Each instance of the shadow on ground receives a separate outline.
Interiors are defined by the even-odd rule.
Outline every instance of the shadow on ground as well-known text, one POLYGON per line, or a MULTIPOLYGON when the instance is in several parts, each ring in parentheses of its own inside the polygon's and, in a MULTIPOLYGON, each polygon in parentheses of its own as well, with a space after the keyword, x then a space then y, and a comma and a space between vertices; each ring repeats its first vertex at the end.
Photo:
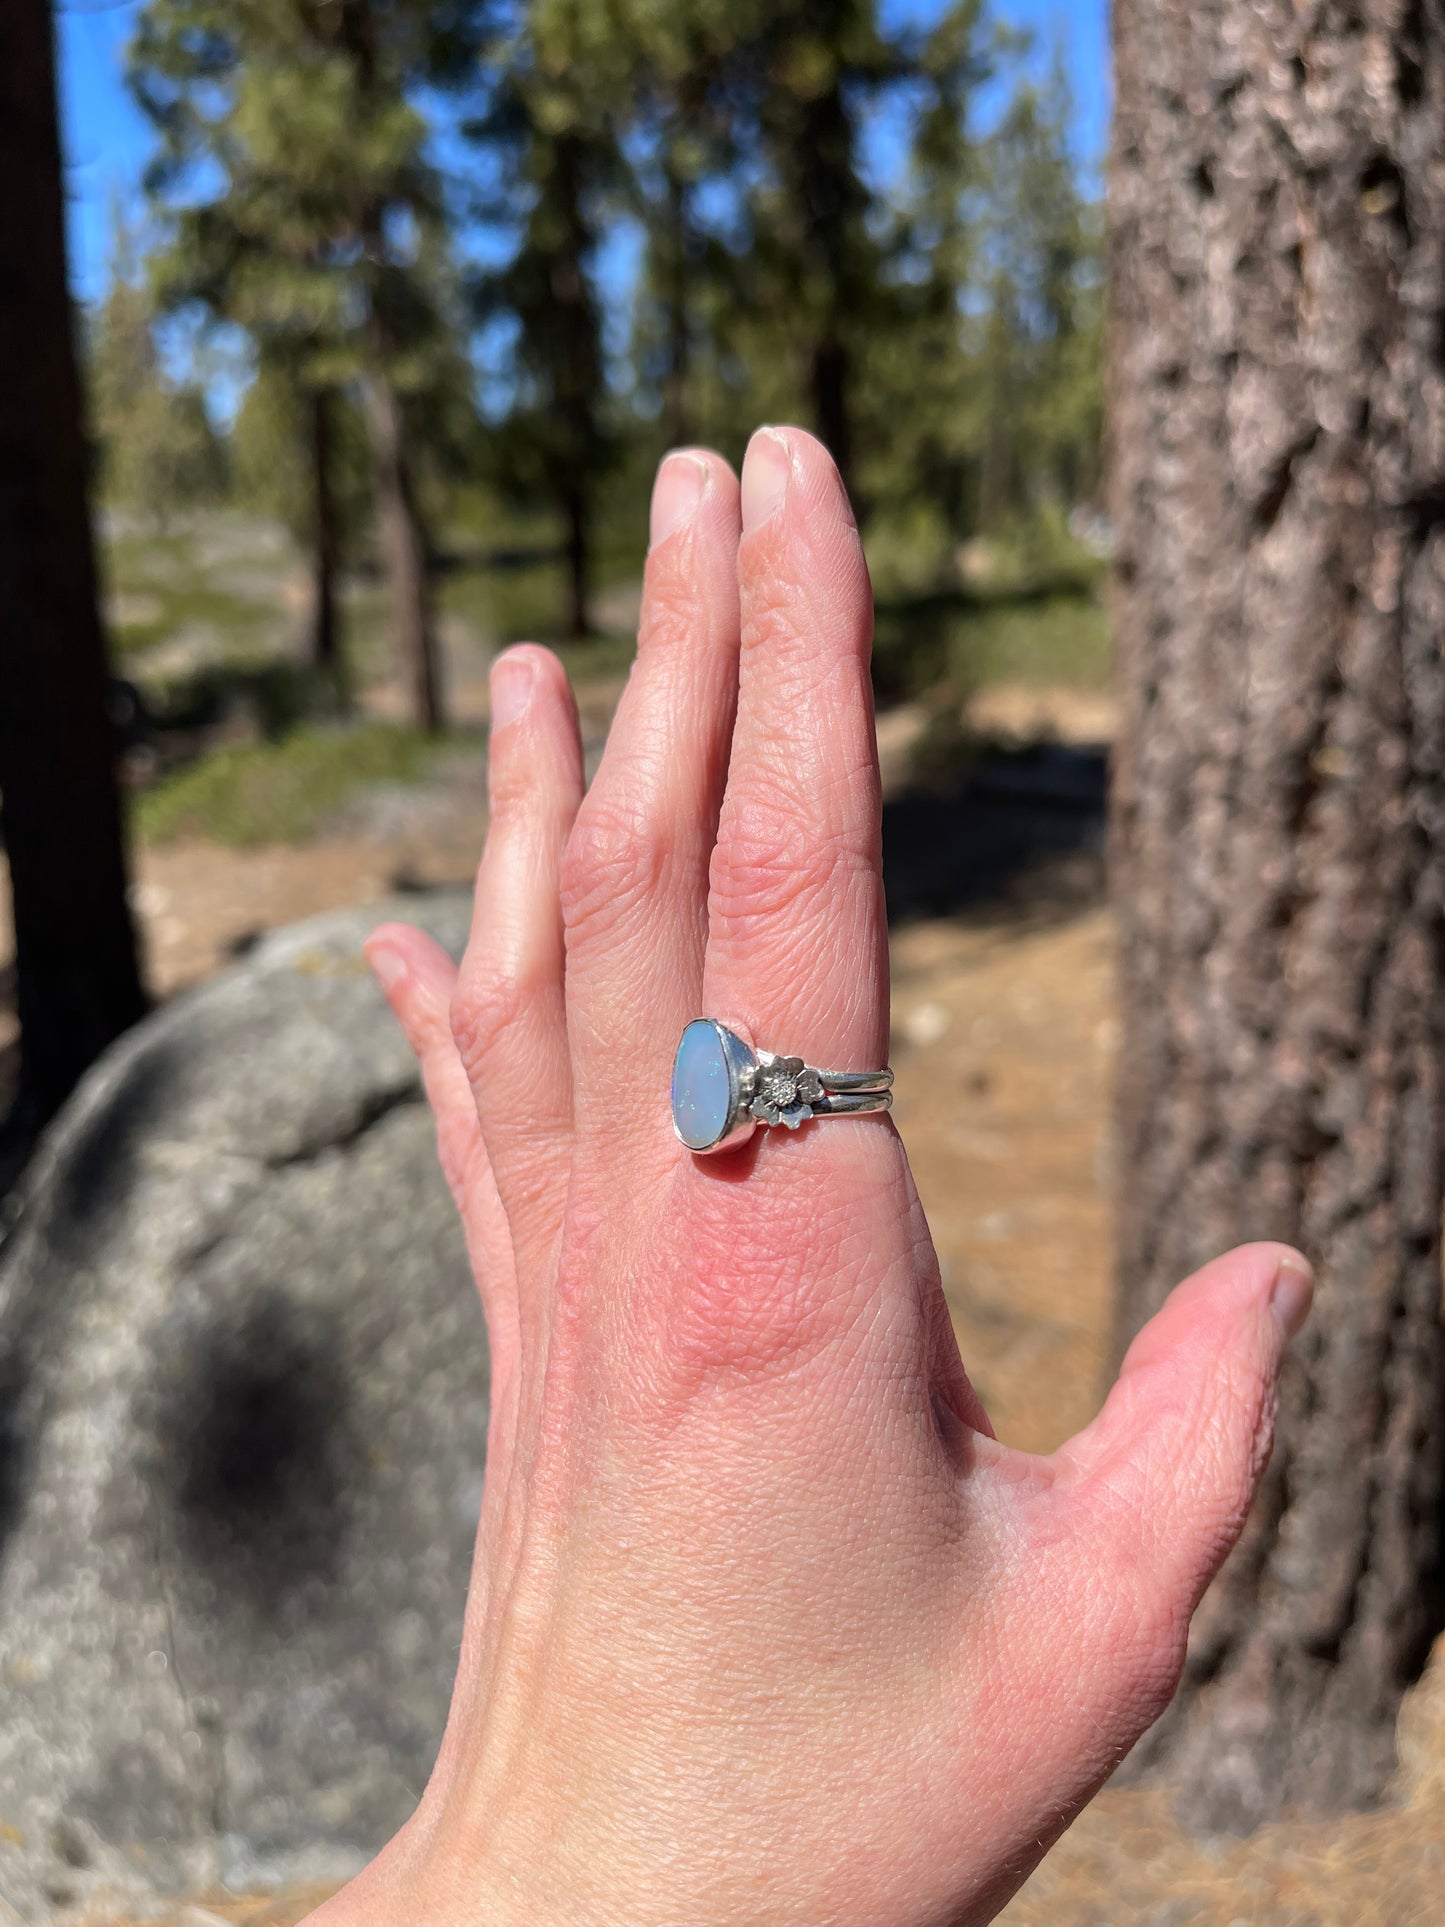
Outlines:
POLYGON ((1063 915, 1097 901, 1104 889, 1104 842, 1108 758, 1105 746, 1041 743, 1015 748, 986 748, 959 777, 945 784, 913 785, 885 803, 883 822, 884 869, 890 924, 990 908, 1016 908, 1026 880, 1030 909, 1037 909, 1041 897, 1063 915), (1048 890, 1035 890, 1041 870, 1047 873, 1048 890))

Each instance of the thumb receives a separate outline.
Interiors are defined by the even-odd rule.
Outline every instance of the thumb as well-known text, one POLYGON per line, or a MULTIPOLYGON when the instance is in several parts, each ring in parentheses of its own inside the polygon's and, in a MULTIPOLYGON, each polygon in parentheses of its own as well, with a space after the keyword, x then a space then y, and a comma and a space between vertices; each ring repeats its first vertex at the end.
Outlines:
POLYGON ((1055 1462, 1060 1484, 1069 1490, 1081 1528, 1108 1538, 1114 1563, 1177 1613, 1190 1614, 1239 1536, 1271 1451, 1279 1373, 1288 1346, 1308 1317, 1314 1287, 1308 1262, 1286 1246, 1259 1243, 1217 1260, 1179 1287, 1134 1341, 1099 1419, 1061 1450, 1055 1462))

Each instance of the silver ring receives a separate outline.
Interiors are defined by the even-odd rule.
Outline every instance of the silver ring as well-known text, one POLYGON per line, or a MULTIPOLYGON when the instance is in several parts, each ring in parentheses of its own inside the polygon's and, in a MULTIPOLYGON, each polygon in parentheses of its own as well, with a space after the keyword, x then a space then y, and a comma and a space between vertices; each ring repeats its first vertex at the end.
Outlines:
POLYGON ((732 1150, 746 1142, 757 1128, 781 1126, 794 1131, 810 1119, 887 1112, 892 1106, 893 1071, 835 1072, 811 1068, 801 1059, 755 1050, 741 1037, 714 1019, 701 1019, 686 1026, 674 1060, 671 1094, 672 1118, 677 1139, 700 1156, 732 1150))

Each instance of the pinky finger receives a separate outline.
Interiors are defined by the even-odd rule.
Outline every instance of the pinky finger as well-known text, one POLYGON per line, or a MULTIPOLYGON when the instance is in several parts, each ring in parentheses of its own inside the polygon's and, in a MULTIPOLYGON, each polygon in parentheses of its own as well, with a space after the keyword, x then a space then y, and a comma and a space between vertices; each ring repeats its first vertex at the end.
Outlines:
POLYGON ((517 1290, 511 1234, 483 1142, 473 1095, 453 1038, 448 1012, 458 972, 451 958, 431 937, 409 925, 393 924, 380 926, 366 941, 365 956, 419 1064, 426 1093, 435 1119, 440 1163, 458 1210, 486 1316, 492 1356, 492 1401, 494 1414, 506 1405, 517 1356, 517 1290))

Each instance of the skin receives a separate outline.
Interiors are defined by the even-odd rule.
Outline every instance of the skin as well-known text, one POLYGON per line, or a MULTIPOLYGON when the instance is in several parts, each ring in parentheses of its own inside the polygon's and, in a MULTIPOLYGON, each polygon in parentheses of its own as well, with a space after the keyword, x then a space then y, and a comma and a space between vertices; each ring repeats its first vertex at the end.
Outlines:
POLYGON ((376 1862, 314 1917, 325 1927, 416 1922, 960 1927, 990 1919, 1171 1698, 1194 1606, 1238 1534, 1269 1451, 1277 1374, 1312 1290, 1305 1260, 1277 1245, 1236 1251, 1182 1286, 1136 1343, 1099 1419, 1050 1459, 1027 1457, 996 1441, 957 1354, 932 1244, 897 1130, 882 1116, 766 1133, 723 1159, 695 1160, 673 1138, 666 1095, 676 1037, 703 1013, 816 1064, 866 1068, 887 1062, 889 991, 869 656, 872 599, 857 530, 831 460, 808 434, 760 430, 738 479, 715 453, 678 451, 659 470, 638 657, 597 778, 585 796, 575 709, 560 663, 539 647, 509 650, 494 667, 490 827, 461 971, 422 933, 389 925, 371 939, 368 957, 420 1060, 492 1336, 493 1382, 487 1485, 452 1717, 420 1810, 376 1862))

